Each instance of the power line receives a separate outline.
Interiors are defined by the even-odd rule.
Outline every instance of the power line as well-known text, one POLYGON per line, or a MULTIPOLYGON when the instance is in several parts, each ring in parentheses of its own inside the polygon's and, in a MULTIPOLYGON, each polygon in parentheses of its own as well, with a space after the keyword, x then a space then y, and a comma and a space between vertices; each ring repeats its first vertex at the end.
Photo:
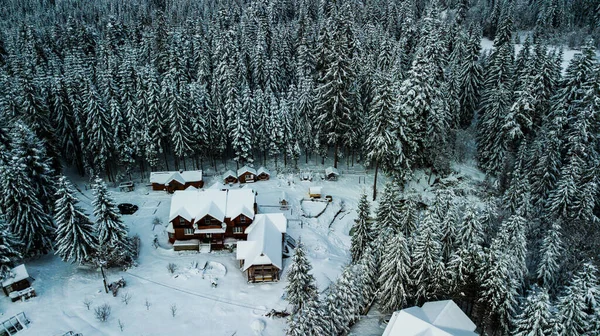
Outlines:
POLYGON ((151 280, 129 272, 125 273, 137 278, 153 283, 157 285, 172 289, 180 292, 199 297, 209 300, 239 307, 244 308, 256 310, 264 310, 266 307, 259 307, 248 305, 242 303, 238 303, 226 300, 218 297, 214 297, 193 292, 183 289, 175 287, 165 284, 151 280))

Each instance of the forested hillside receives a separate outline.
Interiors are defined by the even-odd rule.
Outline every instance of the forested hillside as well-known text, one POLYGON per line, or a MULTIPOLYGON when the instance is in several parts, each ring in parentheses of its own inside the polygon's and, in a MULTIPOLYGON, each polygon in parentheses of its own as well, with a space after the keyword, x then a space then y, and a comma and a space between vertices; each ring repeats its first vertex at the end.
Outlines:
POLYGON ((297 168, 299 159, 331 159, 333 163, 362 161, 369 170, 392 177, 380 204, 402 217, 376 218, 393 226, 415 208, 402 194, 404 185, 418 168, 440 176, 450 174, 452 162, 474 161, 488 176, 489 207, 457 207, 460 236, 438 257, 448 265, 444 276, 434 269, 402 271, 411 257, 401 255, 406 248, 429 248, 429 241, 443 241, 441 223, 450 203, 439 213, 416 213, 415 230, 376 231, 391 241, 380 252, 401 269, 386 269, 393 284, 407 283, 412 288, 385 288, 390 297, 407 296, 384 308, 389 311, 428 299, 452 296, 462 301, 483 329, 526 335, 533 326, 544 325, 540 334, 597 335, 600 312, 597 268, 600 246, 600 67, 595 49, 600 43, 600 2, 592 0, 372 0, 356 1, 308 0, 171 0, 113 0, 91 1, 49 0, 3 0, 0 24, 0 176, 2 180, 0 210, 6 222, 0 223, 0 259, 6 265, 23 254, 29 256, 50 251, 54 234, 53 212, 58 188, 68 200, 68 186, 59 188, 59 176, 65 167, 75 167, 81 175, 119 181, 158 170, 204 168, 232 158, 240 166, 273 162, 275 166, 297 168), (580 49, 564 72, 562 47, 580 49), (482 36, 494 41, 492 51, 481 53, 482 36), (474 158, 466 146, 473 141, 478 145, 474 158), (432 278, 445 278, 442 283, 429 283, 432 278))

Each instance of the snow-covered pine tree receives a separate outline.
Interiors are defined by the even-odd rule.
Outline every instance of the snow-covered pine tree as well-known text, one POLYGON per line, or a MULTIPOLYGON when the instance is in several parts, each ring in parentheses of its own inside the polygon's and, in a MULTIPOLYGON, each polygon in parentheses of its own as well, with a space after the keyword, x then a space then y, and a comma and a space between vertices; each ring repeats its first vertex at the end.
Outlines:
POLYGON ((480 47, 481 32, 479 27, 471 27, 469 30, 468 39, 466 47, 466 52, 459 71, 459 97, 461 109, 459 119, 459 123, 462 128, 468 128, 471 124, 479 103, 479 97, 483 79, 482 69, 479 61, 481 46, 480 47))
POLYGON ((94 199, 92 203, 94 210, 94 214, 96 226, 96 233, 99 245, 97 259, 98 262, 106 262, 108 267, 115 266, 129 266, 133 262, 134 250, 132 243, 127 235, 127 228, 121 219, 111 195, 102 179, 96 178, 93 188, 94 199))
POLYGON ((556 305, 557 309, 556 318, 556 323, 559 329, 560 335, 583 335, 589 327, 588 314, 588 305, 586 302, 586 294, 585 290, 588 285, 580 281, 586 277, 580 270, 573 278, 564 290, 563 294, 559 297, 556 305))
POLYGON ((252 147, 250 127, 248 121, 251 115, 253 102, 250 90, 246 85, 242 90, 242 102, 241 109, 235 114, 234 119, 229 121, 235 125, 232 128, 232 146, 235 153, 234 161, 241 167, 247 164, 252 165, 253 163, 252 147))
POLYGON ((52 249, 52 245, 55 228, 53 224, 51 216, 45 212, 42 205, 38 199, 32 181, 27 175, 22 173, 28 169, 25 157, 13 156, 9 164, 1 168, 0 173, 4 186, 1 193, 2 199, 2 213, 4 214, 7 226, 13 235, 19 239, 23 244, 20 248, 21 254, 25 257, 34 256, 47 253, 52 249))
POLYGON ((402 217, 399 207, 398 190, 398 186, 392 182, 387 182, 386 184, 376 212, 376 223, 373 230, 373 239, 379 240, 380 239, 385 239, 388 235, 403 231, 399 224, 402 217))
POLYGON ((556 220, 547 232, 545 237, 542 242, 540 250, 540 258, 537 269, 537 280, 551 293, 556 290, 556 286, 559 282, 559 278, 561 265, 564 258, 563 253, 563 247, 561 235, 561 228, 560 221, 556 220))
POLYGON ((370 204, 364 191, 359 200, 357 212, 358 214, 353 227, 353 234, 351 240, 351 247, 350 251, 352 256, 352 262, 356 262, 360 260, 363 254, 374 239, 371 235, 372 230, 370 220, 370 204))
POLYGON ((380 309, 385 312, 391 312, 403 308, 406 304, 408 300, 412 296, 409 291, 411 262, 407 241, 402 232, 399 232, 388 236, 390 237, 384 242, 380 265, 379 288, 378 298, 380 303, 380 309))
POLYGON ((491 248, 496 250, 503 251, 506 257, 510 259, 509 267, 510 267, 512 278, 520 283, 524 282, 528 272, 526 264, 527 248, 526 230, 527 220, 520 215, 516 214, 503 221, 500 227, 499 231, 492 244, 491 248))
POLYGON ((269 156, 275 160, 275 165, 277 168, 277 159, 281 152, 284 145, 283 141, 284 137, 283 124, 281 119, 280 108, 280 104, 277 100, 274 94, 271 94, 271 98, 270 109, 267 116, 268 144, 268 152, 269 156))
POLYGON ((86 130, 86 138, 88 142, 83 146, 88 166, 96 173, 102 172, 106 173, 109 177, 111 176, 109 166, 111 165, 114 151, 114 133, 112 129, 110 117, 105 108, 104 103, 94 84, 88 80, 84 94, 86 119, 88 123, 86 130))
POLYGON ((340 335, 349 330, 350 318, 351 313, 344 310, 345 303, 340 295, 338 295, 339 290, 338 287, 338 282, 336 281, 329 286, 327 296, 324 302, 323 313, 325 315, 326 327, 326 335, 340 335))
POLYGON ((314 276, 309 273, 312 268, 304 252, 304 246, 299 239, 287 276, 288 280, 288 284, 285 289, 286 291, 286 300, 294 306, 294 311, 298 311, 303 305, 306 302, 318 294, 314 276))
POLYGON ((521 313, 516 316, 514 322, 514 331, 510 334, 517 336, 542 336, 549 335, 551 331, 552 317, 551 313, 552 311, 550 300, 547 290, 543 288, 541 289, 534 285, 529 294, 521 305, 521 313))
POLYGON ((21 253, 19 251, 21 248, 21 244, 22 244, 16 236, 12 234, 3 218, 0 218, 0 279, 3 279, 11 269, 22 257, 21 253))
POLYGON ((65 176, 60 176, 57 185, 55 212, 55 221, 57 226, 55 239, 56 253, 65 261, 77 262, 81 264, 90 260, 97 249, 97 243, 96 238, 93 234, 94 229, 93 224, 88 217, 78 205, 78 201, 70 183, 65 176))
POLYGON ((416 288, 415 297, 421 302, 436 298, 440 293, 441 289, 446 287, 447 281, 442 256, 442 247, 440 241, 441 236, 439 220, 428 210, 425 214, 414 239, 412 251, 411 255, 412 267, 411 277, 416 288))

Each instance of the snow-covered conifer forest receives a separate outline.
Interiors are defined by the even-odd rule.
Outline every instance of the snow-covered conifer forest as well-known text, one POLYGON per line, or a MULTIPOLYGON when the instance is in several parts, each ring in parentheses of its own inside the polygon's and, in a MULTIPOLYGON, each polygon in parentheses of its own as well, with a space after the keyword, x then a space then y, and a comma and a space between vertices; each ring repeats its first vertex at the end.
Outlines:
MULTIPOLYGON (((357 186, 340 183, 350 216, 331 219, 349 222, 340 236, 335 235, 341 257, 333 277, 319 275, 312 265, 325 249, 315 249, 315 239, 302 227, 296 236, 308 236, 286 260, 281 285, 273 298, 287 294, 289 318, 263 335, 362 335, 352 327, 374 313, 388 317, 393 311, 434 300, 453 299, 477 325, 477 332, 486 335, 600 335, 600 61, 600 1, 594 0, 325 0, 1 0, 0 17, 0 279, 21 262, 42 263, 48 256, 90 267, 126 268, 144 267, 145 240, 133 237, 131 220, 121 218, 116 206, 122 199, 114 184, 131 180, 148 181, 149 172, 200 169, 218 174, 245 166, 268 166, 281 175, 330 166, 364 170, 370 184, 357 186)), ((170 320, 187 313, 172 302, 170 320)), ((112 329, 93 328, 101 334, 119 334, 115 320, 112 329)), ((120 333, 127 334, 128 322, 118 319, 120 333)), ((0 312, 11 303, 0 301, 0 312)))

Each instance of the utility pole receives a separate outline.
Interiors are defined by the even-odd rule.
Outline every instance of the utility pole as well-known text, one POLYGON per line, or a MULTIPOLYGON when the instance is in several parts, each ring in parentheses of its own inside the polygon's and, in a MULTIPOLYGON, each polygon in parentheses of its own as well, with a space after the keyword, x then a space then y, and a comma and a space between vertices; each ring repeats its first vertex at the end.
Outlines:
POLYGON ((106 262, 102 261, 101 263, 100 261, 100 268, 103 279, 104 289, 105 287, 105 292, 108 293, 108 288, 106 278, 103 267, 106 262))

